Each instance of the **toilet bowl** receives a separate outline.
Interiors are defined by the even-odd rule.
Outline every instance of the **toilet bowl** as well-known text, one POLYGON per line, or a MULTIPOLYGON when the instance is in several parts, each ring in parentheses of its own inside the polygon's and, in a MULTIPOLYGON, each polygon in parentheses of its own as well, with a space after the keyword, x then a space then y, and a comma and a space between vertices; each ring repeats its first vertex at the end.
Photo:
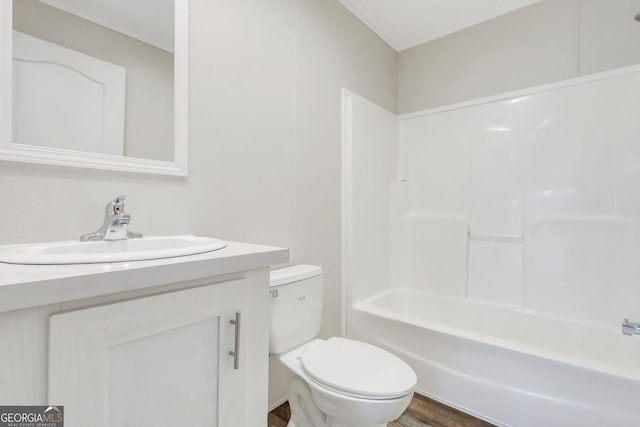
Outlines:
POLYGON ((415 373, 404 361, 385 350, 363 342, 335 337, 325 340, 315 339, 320 329, 322 306, 322 270, 318 266, 300 265, 271 272, 271 301, 270 351, 272 355, 278 355, 283 364, 294 374, 289 386, 289 402, 292 414, 288 427, 380 427, 399 417, 410 403, 417 380, 415 373))

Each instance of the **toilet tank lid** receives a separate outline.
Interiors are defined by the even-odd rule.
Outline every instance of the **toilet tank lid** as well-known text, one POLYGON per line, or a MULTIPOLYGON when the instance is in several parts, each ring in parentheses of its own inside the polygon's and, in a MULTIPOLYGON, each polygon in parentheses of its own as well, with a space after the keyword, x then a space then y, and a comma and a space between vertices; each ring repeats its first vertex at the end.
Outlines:
POLYGON ((270 286, 272 287, 294 282, 318 276, 322 274, 322 267, 311 265, 296 265, 294 266, 271 271, 270 274, 270 286))

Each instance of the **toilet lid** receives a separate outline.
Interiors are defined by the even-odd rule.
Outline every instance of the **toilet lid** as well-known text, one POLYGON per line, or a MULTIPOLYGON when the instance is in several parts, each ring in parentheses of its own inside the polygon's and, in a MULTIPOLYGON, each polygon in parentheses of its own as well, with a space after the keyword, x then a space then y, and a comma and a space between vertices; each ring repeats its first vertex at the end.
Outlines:
POLYGON ((412 368, 399 358, 392 354, 382 349, 366 343, 347 339, 334 337, 319 343, 301 355, 300 360, 305 371, 311 378, 322 385, 350 395, 365 397, 371 399, 389 399, 406 395, 414 389, 417 381, 416 375, 412 368))

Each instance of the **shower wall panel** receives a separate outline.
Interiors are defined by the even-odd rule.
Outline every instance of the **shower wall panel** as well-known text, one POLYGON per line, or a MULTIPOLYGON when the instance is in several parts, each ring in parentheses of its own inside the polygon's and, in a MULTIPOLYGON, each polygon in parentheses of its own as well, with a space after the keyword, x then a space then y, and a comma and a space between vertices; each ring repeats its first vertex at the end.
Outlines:
POLYGON ((633 67, 467 103, 400 117, 400 143, 404 186, 412 190, 411 203, 392 220, 406 223, 398 249, 407 256, 392 256, 392 281, 394 285, 439 294, 471 299, 481 303, 497 304, 595 323, 616 325, 626 316, 640 318, 639 232, 640 214, 640 100, 640 68, 633 67), (464 241, 465 250, 449 250, 452 246, 459 247, 459 236, 448 233, 443 218, 469 225, 464 241), (460 283, 460 271, 465 273, 464 284, 460 283), (420 218, 421 226, 415 227, 416 218, 420 218))

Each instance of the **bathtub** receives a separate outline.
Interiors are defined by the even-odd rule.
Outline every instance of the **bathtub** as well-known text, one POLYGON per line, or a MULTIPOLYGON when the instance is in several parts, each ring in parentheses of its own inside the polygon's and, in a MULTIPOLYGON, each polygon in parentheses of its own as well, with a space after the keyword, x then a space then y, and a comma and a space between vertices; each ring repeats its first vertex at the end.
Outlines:
POLYGON ((408 362, 418 374, 418 392, 499 426, 526 427, 610 427, 640 427, 640 336, 623 336, 618 323, 606 329, 593 325, 574 323, 540 314, 402 289, 391 289, 355 304, 348 311, 347 336, 375 344, 394 352, 408 362))

